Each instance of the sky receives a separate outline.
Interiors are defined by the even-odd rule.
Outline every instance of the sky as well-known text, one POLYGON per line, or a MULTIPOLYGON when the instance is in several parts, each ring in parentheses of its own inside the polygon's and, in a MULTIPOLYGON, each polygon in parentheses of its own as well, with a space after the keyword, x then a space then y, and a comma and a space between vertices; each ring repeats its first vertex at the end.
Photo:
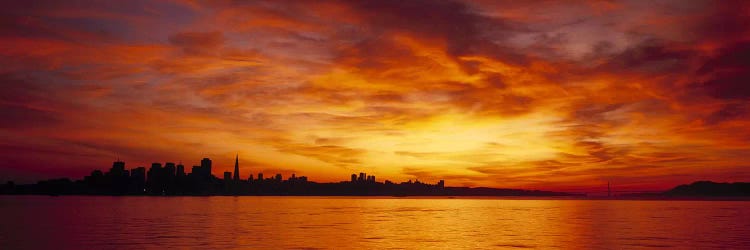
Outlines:
POLYGON ((214 161, 214 175, 233 169, 234 156, 239 154, 241 177, 260 172, 305 175, 314 181, 346 181, 351 173, 367 172, 379 180, 436 182, 445 178, 447 186, 477 186, 558 190, 605 189, 608 181, 619 190, 658 190, 698 180, 750 181, 750 36, 750 4, 746 1, 703 1, 681 0, 647 1, 433 1, 429 0, 321 1, 32 1, 1 1, 0 16, 0 170, 0 181, 30 182, 50 178, 81 178, 95 169, 107 170, 117 158, 126 162, 126 167, 149 166, 151 162, 182 162, 188 168, 207 156, 214 161))

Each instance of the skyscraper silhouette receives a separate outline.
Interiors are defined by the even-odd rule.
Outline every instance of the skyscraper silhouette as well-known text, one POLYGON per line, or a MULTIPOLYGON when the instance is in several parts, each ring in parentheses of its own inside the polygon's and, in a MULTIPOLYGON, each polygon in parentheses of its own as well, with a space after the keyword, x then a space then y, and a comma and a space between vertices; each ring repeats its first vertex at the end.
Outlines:
POLYGON ((112 168, 110 169, 110 173, 111 173, 116 176, 122 175, 124 173, 125 169, 125 162, 121 161, 118 159, 117 161, 113 162, 112 168))
MULTIPOLYGON (((201 166, 197 169, 199 174, 198 175, 205 180, 210 180, 212 177, 212 161, 208 158, 203 158, 201 161, 201 166)), ((194 167, 194 171, 196 170, 194 167)))
POLYGON ((185 176, 185 172, 184 165, 181 163, 176 166, 176 176, 179 177, 183 177, 185 176))
POLYGON ((202 167, 206 170, 207 170, 209 174, 211 173, 212 161, 208 158, 203 158, 201 161, 201 167, 202 167))
POLYGON ((149 193, 159 195, 163 194, 164 188, 165 179, 166 175, 161 163, 152 163, 151 167, 148 171, 147 174, 146 187, 149 193))
POLYGON ((235 182, 239 182, 240 179, 239 174, 238 157, 238 153, 236 156, 234 171, 233 179, 235 182))
POLYGON ((176 168, 175 163, 170 162, 166 162, 168 163, 165 163, 164 168, 165 174, 168 176, 175 176, 176 174, 176 168))

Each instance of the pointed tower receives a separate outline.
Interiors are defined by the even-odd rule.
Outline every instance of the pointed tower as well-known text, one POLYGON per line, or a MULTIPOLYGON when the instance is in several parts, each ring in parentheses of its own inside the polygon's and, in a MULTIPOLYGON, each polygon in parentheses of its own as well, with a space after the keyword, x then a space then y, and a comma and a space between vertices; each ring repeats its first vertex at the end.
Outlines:
POLYGON ((238 153, 236 156, 234 171, 233 180, 235 181, 239 181, 240 178, 239 175, 238 156, 238 153))

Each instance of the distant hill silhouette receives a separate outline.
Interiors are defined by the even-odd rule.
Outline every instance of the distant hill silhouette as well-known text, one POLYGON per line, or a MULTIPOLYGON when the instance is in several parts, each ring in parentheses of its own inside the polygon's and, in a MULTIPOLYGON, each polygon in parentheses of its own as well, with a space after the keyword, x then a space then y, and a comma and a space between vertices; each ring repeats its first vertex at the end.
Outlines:
POLYGON ((706 197, 733 197, 750 196, 750 183, 743 182, 727 183, 720 183, 709 181, 698 181, 691 184, 681 185, 663 193, 664 195, 671 196, 683 196, 706 197))

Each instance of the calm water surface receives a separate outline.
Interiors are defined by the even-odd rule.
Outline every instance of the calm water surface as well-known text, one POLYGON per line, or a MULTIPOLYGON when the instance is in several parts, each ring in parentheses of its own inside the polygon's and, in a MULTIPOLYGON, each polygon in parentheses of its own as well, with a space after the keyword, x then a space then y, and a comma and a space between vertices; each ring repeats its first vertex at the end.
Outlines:
POLYGON ((631 201, 609 200, 542 200, 394 198, 312 197, 88 197, 0 196, 0 249, 34 248, 41 249, 162 248, 168 246, 183 248, 333 248, 337 249, 368 248, 450 249, 503 248, 623 249, 632 248, 659 248, 664 247, 697 249, 718 248, 750 249, 750 201, 631 201))

